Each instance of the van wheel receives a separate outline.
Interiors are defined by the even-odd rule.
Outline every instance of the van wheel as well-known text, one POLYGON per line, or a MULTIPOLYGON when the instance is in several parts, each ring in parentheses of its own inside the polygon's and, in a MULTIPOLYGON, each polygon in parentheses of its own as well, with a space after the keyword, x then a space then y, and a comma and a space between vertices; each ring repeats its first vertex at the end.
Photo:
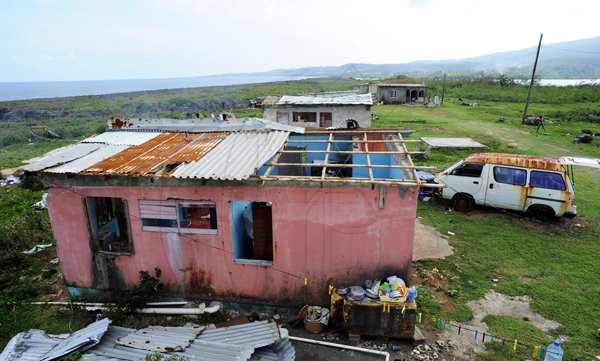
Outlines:
POLYGON ((549 207, 541 206, 533 206, 528 209, 528 210, 532 217, 538 220, 543 221, 547 221, 551 220, 555 217, 555 213, 553 209, 549 207))
POLYGON ((462 194, 458 194, 453 197, 453 207, 456 211, 463 212, 467 212, 473 209, 474 205, 474 201, 473 200, 470 196, 462 194))

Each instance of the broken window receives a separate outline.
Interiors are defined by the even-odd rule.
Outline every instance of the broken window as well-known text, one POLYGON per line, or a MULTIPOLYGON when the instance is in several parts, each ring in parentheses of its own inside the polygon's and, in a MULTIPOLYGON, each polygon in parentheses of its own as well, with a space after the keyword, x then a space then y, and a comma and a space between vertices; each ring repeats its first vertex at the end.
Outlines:
POLYGON ((216 206, 215 202, 209 201, 184 201, 170 200, 164 201, 144 200, 140 200, 139 203, 143 231, 187 233, 196 234, 217 234, 217 223, 216 206))
POLYGON ((87 214, 88 224, 91 236, 96 245, 96 249, 100 251, 107 252, 130 254, 132 250, 128 215, 127 202, 121 198, 103 197, 88 197, 84 199, 84 203, 87 214))
POLYGON ((293 121, 296 122, 305 122, 316 123, 317 119, 317 113, 315 112, 293 112, 293 121))
POLYGON ((232 236, 234 260, 240 262, 272 264, 273 258, 272 214, 272 206, 270 202, 246 201, 230 201, 230 207, 232 222, 232 236))

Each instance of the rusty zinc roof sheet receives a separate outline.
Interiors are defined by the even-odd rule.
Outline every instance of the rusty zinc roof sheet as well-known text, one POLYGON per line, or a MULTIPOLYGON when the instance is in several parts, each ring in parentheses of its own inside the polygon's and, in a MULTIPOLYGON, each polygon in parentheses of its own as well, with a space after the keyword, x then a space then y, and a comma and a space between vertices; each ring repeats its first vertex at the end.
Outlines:
POLYGON ((83 173, 106 174, 117 174, 143 176, 149 174, 158 174, 165 175, 180 163, 196 161, 204 156, 227 136, 227 132, 202 133, 198 134, 180 133, 173 133, 165 132, 139 145, 131 147, 84 170, 83 173))
POLYGON ((554 171, 562 171, 564 166, 556 159, 545 157, 514 154, 496 153, 477 153, 466 157, 464 161, 473 162, 497 164, 511 166, 540 169, 554 171))
POLYGON ((232 133, 206 156, 193 162, 182 164, 170 174, 176 178, 188 178, 234 180, 244 180, 255 174, 259 168, 277 153, 289 136, 289 132, 275 131, 257 131, 253 132, 238 132, 232 133))

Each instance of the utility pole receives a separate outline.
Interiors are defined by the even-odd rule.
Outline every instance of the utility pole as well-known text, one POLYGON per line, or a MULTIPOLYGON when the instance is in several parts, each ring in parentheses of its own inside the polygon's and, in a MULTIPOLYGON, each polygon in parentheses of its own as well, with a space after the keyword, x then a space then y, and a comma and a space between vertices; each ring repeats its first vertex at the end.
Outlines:
POLYGON ((542 41, 543 35, 541 33, 535 60, 531 78, 529 86, 527 99, 522 119, 522 124, 526 123, 525 122, 525 119, 527 116, 528 107, 530 100, 531 93, 534 81, 535 74, 539 56, 542 41))
POLYGON ((444 73, 443 83, 442 87, 441 104, 442 105, 443 105, 445 92, 446 80, 446 75, 448 74, 444 73))

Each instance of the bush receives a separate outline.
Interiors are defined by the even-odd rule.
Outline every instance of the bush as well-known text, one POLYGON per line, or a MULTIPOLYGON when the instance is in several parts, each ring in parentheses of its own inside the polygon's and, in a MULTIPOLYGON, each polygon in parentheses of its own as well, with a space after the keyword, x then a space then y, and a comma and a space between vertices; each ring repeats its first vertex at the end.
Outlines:
POLYGON ((114 306, 108 311, 109 317, 115 320, 121 320, 126 316, 134 314, 139 309, 146 307, 147 303, 155 301, 158 297, 162 288, 162 285, 159 281, 161 271, 158 267, 154 269, 155 275, 151 276, 147 271, 140 271, 140 282, 137 286, 119 291, 114 306))

